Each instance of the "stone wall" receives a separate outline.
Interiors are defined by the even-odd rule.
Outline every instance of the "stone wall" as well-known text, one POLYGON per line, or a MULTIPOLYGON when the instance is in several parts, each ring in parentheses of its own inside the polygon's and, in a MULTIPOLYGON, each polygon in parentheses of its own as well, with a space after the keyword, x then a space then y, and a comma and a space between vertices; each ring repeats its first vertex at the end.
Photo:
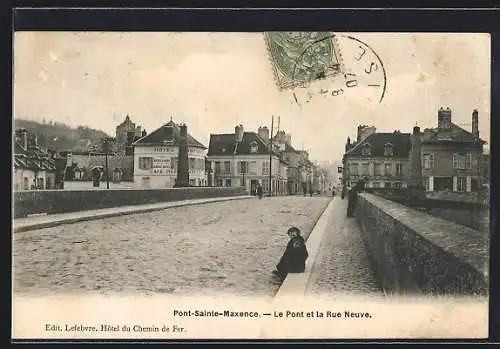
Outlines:
POLYGON ((49 214, 115 207, 146 204, 193 199, 236 196, 247 195, 243 187, 191 187, 187 188, 177 188, 142 190, 130 189, 116 190, 56 190, 28 191, 14 192, 14 218, 24 217, 30 214, 38 214, 45 213, 49 214))
POLYGON ((355 216, 362 230, 365 243, 373 264, 374 269, 385 292, 389 294, 488 294, 489 235, 427 214, 372 194, 364 193, 359 195, 355 216))

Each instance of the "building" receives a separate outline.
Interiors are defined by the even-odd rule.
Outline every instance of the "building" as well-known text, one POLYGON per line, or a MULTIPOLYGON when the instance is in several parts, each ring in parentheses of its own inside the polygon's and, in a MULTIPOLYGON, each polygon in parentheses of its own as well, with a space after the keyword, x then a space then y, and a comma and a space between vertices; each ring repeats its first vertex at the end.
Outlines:
POLYGON ((242 125, 237 125, 234 133, 224 134, 211 134, 207 158, 213 173, 215 186, 233 187, 244 186, 248 192, 254 193, 259 183, 263 186, 263 192, 268 194, 279 195, 287 193, 287 165, 277 150, 277 145, 273 144, 274 151, 271 149, 269 131, 267 127, 259 127, 258 132, 245 132, 242 125))
POLYGON ((421 137, 422 177, 426 191, 440 191, 445 190, 463 192, 470 192, 481 188, 484 174, 483 151, 484 141, 480 139, 478 125, 478 110, 473 110, 472 115, 472 128, 470 132, 452 122, 452 111, 448 108, 439 108, 438 113, 437 127, 425 129, 421 137))
POLYGON ((407 187, 409 157, 411 146, 410 134, 397 131, 390 133, 377 133, 375 127, 370 127, 363 125, 358 127, 358 132, 356 142, 351 144, 349 136, 347 140, 343 162, 342 179, 344 187, 353 187, 359 179, 364 179, 368 188, 398 188, 407 187))
POLYGON ((305 176, 308 170, 303 170, 307 164, 306 158, 304 158, 304 154, 294 148, 291 143, 291 135, 282 130, 279 130, 273 139, 274 149, 279 155, 283 163, 286 163, 287 167, 287 191, 289 195, 301 194, 302 192, 303 183, 306 181, 305 176))
POLYGON ((37 190, 52 189, 56 188, 57 174, 56 164, 54 156, 55 153, 51 153, 44 150, 38 145, 36 135, 28 133, 27 129, 16 129, 13 147, 13 185, 15 191, 24 190, 37 190))
POLYGON ((121 153, 125 153, 127 150, 131 148, 131 143, 139 138, 143 136, 143 132, 141 130, 141 126, 137 126, 134 122, 132 122, 128 114, 126 115, 125 120, 120 124, 116 128, 116 142, 117 152, 121 153))
MULTIPOLYGON (((133 175, 135 186, 142 188, 172 188, 176 183, 177 175, 177 171, 179 164, 179 151, 181 143, 181 128, 186 125, 179 125, 171 120, 159 128, 139 139, 133 143, 134 149, 134 170, 133 175)), ((189 168, 189 185, 194 186, 207 186, 207 178, 205 170, 205 159, 206 147, 187 133, 189 168)))

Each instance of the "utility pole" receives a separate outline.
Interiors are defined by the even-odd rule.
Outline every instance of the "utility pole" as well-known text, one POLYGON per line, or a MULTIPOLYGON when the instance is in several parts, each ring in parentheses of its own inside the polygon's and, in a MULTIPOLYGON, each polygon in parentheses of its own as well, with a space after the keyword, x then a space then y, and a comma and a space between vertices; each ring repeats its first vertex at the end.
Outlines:
POLYGON ((273 114, 272 118, 270 134, 269 154, 269 196, 272 196, 272 156, 273 138, 272 136, 274 124, 274 116, 273 114))
POLYGON ((108 154, 110 142, 110 140, 109 138, 105 138, 104 142, 105 158, 105 164, 106 170, 105 168, 106 174, 106 179, 107 189, 109 189, 109 177, 108 158, 108 154))

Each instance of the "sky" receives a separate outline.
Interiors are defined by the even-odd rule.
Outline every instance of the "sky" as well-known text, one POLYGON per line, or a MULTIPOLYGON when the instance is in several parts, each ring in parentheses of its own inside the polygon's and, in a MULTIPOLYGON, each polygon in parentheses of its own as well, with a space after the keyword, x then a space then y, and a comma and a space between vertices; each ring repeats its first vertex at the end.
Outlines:
POLYGON ((437 126, 437 109, 444 107, 452 108, 452 121, 470 131, 472 109, 479 109, 479 127, 481 138, 490 142, 490 38, 488 34, 398 33, 337 33, 336 44, 345 70, 359 76, 356 87, 347 88, 343 76, 332 77, 295 92, 296 102, 292 90, 279 90, 275 72, 263 33, 207 33, 31 32, 16 32, 14 39, 14 118, 63 122, 74 127, 82 125, 102 130, 114 136, 116 127, 128 114, 133 121, 150 132, 172 119, 187 124, 189 133, 207 146, 211 133, 233 133, 235 125, 242 124, 246 131, 256 131, 259 126, 271 126, 272 116, 279 117, 279 128, 290 134, 294 148, 309 150, 311 160, 336 161, 341 159, 347 137, 355 138, 358 124, 374 125, 379 132, 411 132, 415 125, 425 128, 437 126), (320 87, 327 89, 343 88, 344 93, 336 97, 320 94, 320 87), (381 88, 368 85, 384 83, 384 69, 387 88, 380 104, 381 88), (363 75, 373 61, 379 67, 375 75, 363 75), (360 48, 359 42, 346 37, 353 37, 367 45, 360 48), (367 53, 359 61, 361 49, 367 53))

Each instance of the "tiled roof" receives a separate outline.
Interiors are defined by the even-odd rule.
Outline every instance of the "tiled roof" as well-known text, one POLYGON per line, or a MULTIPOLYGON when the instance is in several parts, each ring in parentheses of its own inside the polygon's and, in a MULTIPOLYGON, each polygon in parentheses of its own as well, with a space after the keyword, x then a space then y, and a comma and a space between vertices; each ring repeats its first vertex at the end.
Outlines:
POLYGON ((208 151, 208 155, 258 155, 269 154, 269 148, 261 138, 254 132, 244 132, 243 134, 242 141, 236 144, 235 138, 235 134, 211 134, 208 151), (254 154, 250 152, 252 143, 257 144, 257 150, 254 154))
POLYGON ((485 144, 486 142, 476 137, 470 132, 451 122, 451 127, 449 131, 441 132, 436 128, 425 129, 423 133, 422 139, 422 143, 456 142, 461 143, 468 143, 485 144))
MULTIPOLYGON (((174 121, 170 121, 154 131, 134 142, 133 145, 180 145, 180 127, 174 121)), ((201 148, 206 149, 206 147, 194 138, 188 133, 188 146, 197 147, 201 148)))
POLYGON ((393 157, 401 157, 408 158, 411 147, 411 143, 410 134, 408 133, 392 132, 394 133, 374 133, 365 138, 364 140, 358 143, 350 150, 345 154, 349 156, 363 156, 362 150, 364 144, 369 144, 371 153, 368 157, 384 157, 385 145, 389 143, 393 145, 393 157))
POLYGON ((38 147, 34 149, 29 149, 25 150, 18 142, 15 142, 14 148, 14 152, 13 163, 15 168, 19 168, 31 170, 38 170, 53 171, 55 170, 55 166, 53 162, 49 157, 49 154, 38 147))

